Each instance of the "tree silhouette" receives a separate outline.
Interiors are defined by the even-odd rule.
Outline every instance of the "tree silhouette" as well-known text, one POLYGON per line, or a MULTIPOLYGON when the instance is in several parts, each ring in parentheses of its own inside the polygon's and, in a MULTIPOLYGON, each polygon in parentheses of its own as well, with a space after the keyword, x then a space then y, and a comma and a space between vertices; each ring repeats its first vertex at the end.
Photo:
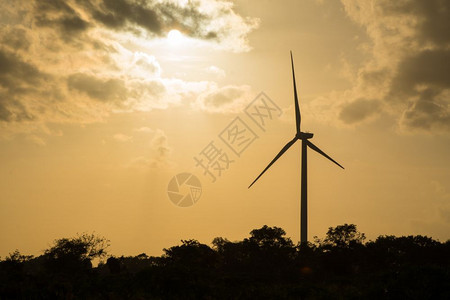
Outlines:
POLYGON ((347 248, 355 246, 360 245, 364 242, 365 238, 365 234, 358 231, 356 224, 342 224, 344 225, 339 225, 335 227, 329 227, 329 228, 326 234, 326 238, 322 241, 322 246, 328 246, 342 248, 347 248))
POLYGON ((265 224, 262 228, 253 230, 250 233, 251 237, 247 240, 252 243, 257 243, 258 247, 265 248, 292 248, 293 246, 291 239, 285 237, 286 233, 282 228, 276 227, 269 227, 265 224))
POLYGON ((109 245, 109 241, 103 237, 99 237, 94 234, 87 234, 85 233, 73 238, 62 238, 54 241, 54 245, 49 249, 45 250, 44 255, 46 259, 46 266, 53 271, 70 274, 82 270, 90 269, 92 265, 91 261, 95 258, 104 258, 107 254, 106 249, 109 245))

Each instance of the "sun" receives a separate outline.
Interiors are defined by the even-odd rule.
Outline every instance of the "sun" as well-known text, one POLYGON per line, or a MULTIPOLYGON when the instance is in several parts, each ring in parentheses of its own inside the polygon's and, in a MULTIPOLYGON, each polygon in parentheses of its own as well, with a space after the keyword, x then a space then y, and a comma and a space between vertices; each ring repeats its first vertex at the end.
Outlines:
POLYGON ((178 44, 183 40, 183 36, 181 32, 179 30, 173 29, 169 31, 167 37, 168 41, 172 44, 178 44))

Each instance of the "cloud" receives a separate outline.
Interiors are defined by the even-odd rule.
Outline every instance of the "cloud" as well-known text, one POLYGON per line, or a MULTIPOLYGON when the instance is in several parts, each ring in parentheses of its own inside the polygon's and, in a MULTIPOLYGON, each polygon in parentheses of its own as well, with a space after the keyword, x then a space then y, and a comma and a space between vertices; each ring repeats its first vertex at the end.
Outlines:
POLYGON ((125 142, 130 141, 134 138, 131 136, 130 136, 120 133, 118 133, 113 136, 113 137, 116 141, 121 142, 125 142))
POLYGON ((157 162, 165 162, 167 161, 172 150, 168 143, 168 139, 163 130, 157 129, 153 138, 151 141, 150 146, 151 144, 151 150, 153 151, 154 155, 154 160, 157 162))
POLYGON ((420 39, 419 41, 427 43, 430 42, 436 45, 444 46, 448 46, 450 42, 450 37, 447 33, 450 31, 449 10, 449 4, 447 1, 437 0, 417 0, 413 1, 407 1, 395 3, 396 2, 386 2, 386 11, 391 12, 396 15, 414 16, 417 17, 417 23, 416 28, 417 34, 420 39))
POLYGON ((27 135, 27 140, 31 142, 36 145, 41 146, 45 146, 46 144, 45 140, 40 137, 36 135, 29 135, 28 137, 27 135))
POLYGON ((398 120, 399 129, 406 131, 449 132, 450 96, 450 37, 448 33, 450 28, 450 2, 435 0, 375 1, 353 0, 342 0, 347 15, 366 30, 371 43, 364 46, 371 58, 355 71, 356 75, 351 89, 341 93, 339 119, 346 124, 355 124, 372 119, 381 114, 389 114, 398 120))
MULTIPOLYGON (((161 169, 168 168, 172 168, 175 164, 170 158, 171 154, 173 150, 169 145, 167 136, 164 131, 160 129, 152 130, 155 134, 150 142, 150 152, 149 156, 140 156, 135 158, 127 165, 128 167, 146 170, 150 168, 156 168, 161 169)), ((144 132, 149 132, 149 130, 145 129, 144 132)))
POLYGON ((450 96, 450 91, 446 90, 445 92, 438 92, 435 90, 428 88, 418 93, 418 98, 412 103, 410 107, 405 110, 402 116, 400 123, 407 129, 425 130, 429 132, 436 131, 450 131, 450 106, 449 102, 450 96))
POLYGON ((57 28, 62 39, 69 41, 92 28, 103 27, 110 30, 131 32, 151 36, 162 36, 175 27, 187 36, 200 39, 221 41, 233 39, 245 47, 245 37, 252 30, 258 26, 258 19, 243 18, 234 12, 232 2, 216 0, 178 1, 171 0, 157 1, 119 0, 77 0, 69 2, 65 0, 53 0, 49 1, 36 1, 34 7, 34 23, 40 27, 57 28))
POLYGON ((6 89, 10 91, 20 91, 26 88, 40 83, 41 80, 46 76, 41 72, 32 64, 23 60, 17 55, 9 51, 0 48, 0 85, 6 89))
POLYGON ((362 121, 376 114, 380 106, 380 102, 376 100, 362 99, 357 99, 349 104, 345 105, 343 109, 340 112, 339 118, 345 123, 350 124, 362 121))
POLYGON ((450 89, 450 50, 436 49, 434 50, 424 50, 414 55, 404 58, 397 68, 397 74, 393 79, 392 86, 391 88, 393 93, 398 92, 406 94, 413 94, 419 86, 428 86, 436 90, 450 89))
POLYGON ((137 132, 148 133, 153 133, 154 131, 154 129, 147 127, 141 127, 140 128, 136 128, 133 130, 137 132))
POLYGON ((214 75, 218 77, 224 77, 226 76, 226 72, 222 69, 216 66, 212 65, 213 66, 210 66, 205 69, 207 73, 214 75))
POLYGON ((18 98, 31 92, 35 92, 35 87, 43 82, 48 76, 40 71, 32 64, 25 61, 17 55, 1 47, 0 48, 0 121, 7 121, 5 122, 17 121, 32 120, 33 116, 18 98))
POLYGON ((202 110, 214 113, 237 113, 242 111, 251 99, 250 94, 250 87, 245 85, 239 86, 229 85, 231 86, 227 86, 202 93, 194 104, 194 106, 202 110))
POLYGON ((127 94, 127 90, 125 87, 124 82, 118 79, 114 78, 110 78, 102 79, 86 74, 77 73, 69 76, 68 79, 68 84, 69 90, 76 90, 83 93, 87 95, 92 99, 103 101, 120 102, 126 99, 127 94))
POLYGON ((158 62, 154 56, 141 52, 134 52, 132 55, 132 61, 129 66, 128 73, 137 77, 144 75, 144 76, 148 78, 150 74, 150 76, 155 77, 159 77, 161 74, 161 68, 158 62))
POLYGON ((151 164, 151 160, 150 159, 143 156, 140 156, 133 159, 127 164, 123 167, 134 169, 147 170, 149 169, 151 164))
POLYGON ((80 1, 87 10, 95 20, 112 29, 123 29, 131 25, 136 25, 142 27, 151 32, 156 33, 160 33, 162 25, 157 13, 154 8, 145 6, 146 2, 136 2, 120 0, 104 0, 99 2, 98 6, 94 3, 90 1, 80 1))
POLYGON ((11 50, 28 50, 31 44, 30 36, 27 30, 20 26, 14 27, 9 26, 5 26, 2 32, 2 35, 0 39, 2 45, 9 46, 11 50))
POLYGON ((68 1, 60 0, 50 0, 46 1, 38 1, 34 2, 34 22, 36 26, 41 27, 56 28, 60 33, 60 37, 66 40, 70 40, 72 36, 77 35, 87 30, 90 26, 89 22, 83 19, 69 3, 68 1))
MULTIPOLYGON (((96 122, 113 113, 119 112, 148 111, 156 108, 161 109, 194 101, 200 95, 218 88, 213 81, 185 81, 180 79, 164 77, 158 60, 153 51, 154 46, 164 42, 167 32, 175 28, 181 31, 191 43, 198 42, 200 46, 236 52, 250 50, 246 36, 257 27, 257 19, 243 17, 236 12, 232 2, 219 0, 208 1, 204 0, 185 1, 165 0, 151 1, 129 0, 88 0, 8 1, 0 0, 2 10, 0 14, 0 116, 1 136, 22 132, 35 133, 46 128, 45 124, 82 123, 96 122)), ((212 69, 219 74, 221 69, 212 69)))

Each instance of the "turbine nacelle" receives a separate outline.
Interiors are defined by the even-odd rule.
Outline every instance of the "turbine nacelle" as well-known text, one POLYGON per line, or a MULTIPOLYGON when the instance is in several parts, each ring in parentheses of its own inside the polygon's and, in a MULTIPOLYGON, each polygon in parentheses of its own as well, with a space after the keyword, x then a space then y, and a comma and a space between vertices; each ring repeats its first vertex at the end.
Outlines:
POLYGON ((297 133, 295 137, 298 139, 303 140, 311 139, 312 138, 314 134, 313 133, 305 132, 301 132, 297 133))

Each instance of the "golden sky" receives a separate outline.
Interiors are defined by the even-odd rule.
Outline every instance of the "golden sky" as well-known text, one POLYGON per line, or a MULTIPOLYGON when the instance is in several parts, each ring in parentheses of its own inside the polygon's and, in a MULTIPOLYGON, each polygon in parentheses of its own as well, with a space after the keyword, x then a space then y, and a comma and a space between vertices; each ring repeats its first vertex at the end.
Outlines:
POLYGON ((0 0, 0 256, 4 257, 17 248, 23 253, 39 255, 54 239, 92 231, 111 239, 111 253, 116 255, 161 254, 162 250, 190 237, 209 244, 218 235, 234 241, 246 237, 250 230, 266 225, 282 227, 294 241, 299 241, 300 193, 300 142, 288 150, 250 190, 246 188, 295 133, 293 94, 289 50, 293 51, 302 117, 302 130, 314 133, 313 142, 347 169, 342 170, 313 151, 308 151, 308 173, 309 237, 324 235, 328 227, 354 222, 371 240, 380 235, 426 235, 444 241, 450 238, 450 37, 450 5, 447 1, 429 0, 256 1, 182 0, 84 0, 14 1, 0 0), (170 201, 167 192, 169 181, 183 171, 194 174, 201 181, 202 193, 197 203, 188 207, 178 207, 170 201), (215 169, 216 182, 195 162, 211 142, 232 162, 219 174, 215 169), (261 127, 246 114, 262 91, 276 109, 261 127), (246 148, 235 153, 226 143, 228 129, 234 125, 241 121, 253 133, 241 140, 246 148))

